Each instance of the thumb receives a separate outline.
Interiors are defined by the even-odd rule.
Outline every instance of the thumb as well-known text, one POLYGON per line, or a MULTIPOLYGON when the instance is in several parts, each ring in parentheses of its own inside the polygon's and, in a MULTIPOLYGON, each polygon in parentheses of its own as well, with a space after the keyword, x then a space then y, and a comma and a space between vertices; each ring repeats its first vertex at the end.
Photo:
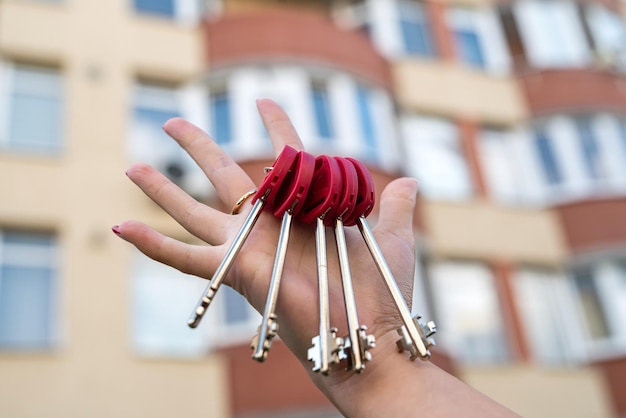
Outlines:
POLYGON ((376 228, 380 231, 388 232, 398 236, 410 242, 413 240, 413 216, 415 208, 418 189, 417 179, 405 177, 394 180, 386 186, 381 195, 379 219, 376 228))

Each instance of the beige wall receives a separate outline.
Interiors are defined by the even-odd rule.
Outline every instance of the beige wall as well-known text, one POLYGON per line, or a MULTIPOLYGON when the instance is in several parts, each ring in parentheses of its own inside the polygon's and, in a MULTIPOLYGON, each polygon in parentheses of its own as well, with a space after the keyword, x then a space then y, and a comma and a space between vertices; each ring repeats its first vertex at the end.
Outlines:
POLYGON ((130 329, 131 247, 110 233, 109 227, 127 218, 147 219, 166 232, 178 231, 125 177, 124 170, 128 165, 126 146, 133 83, 137 74, 172 81, 183 80, 201 72, 203 68, 201 44, 197 29, 175 23, 131 15, 130 2, 122 0, 67 1, 57 4, 5 0, 0 3, 0 56, 7 61, 42 62, 60 66, 65 81, 66 121, 63 151, 57 156, 18 155, 4 152, 0 155, 0 227, 30 227, 56 231, 61 254, 60 279, 60 308, 61 344, 54 352, 35 354, 0 352, 0 417, 116 417, 229 416, 225 365, 218 355, 187 361, 142 358, 131 348, 130 329))
POLYGON ((523 121, 527 114, 522 93, 516 81, 512 78, 491 76, 482 72, 459 66, 454 63, 413 59, 407 59, 393 64, 392 70, 395 90, 399 103, 408 110, 454 118, 460 117, 469 118, 485 123, 500 125, 516 125, 523 121))
POLYGON ((556 216, 550 211, 531 210, 497 207, 480 201, 459 203, 449 202, 424 202, 423 213, 429 239, 429 246, 434 256, 487 259, 498 259, 544 265, 557 265, 563 262, 566 255, 566 249, 556 216))
POLYGON ((461 378, 482 392, 497 400, 526 418, 564 417, 571 418, 609 418, 613 416, 603 381, 597 370, 584 368, 543 367, 530 365, 516 367, 512 366, 484 368, 468 368, 461 370, 461 378))

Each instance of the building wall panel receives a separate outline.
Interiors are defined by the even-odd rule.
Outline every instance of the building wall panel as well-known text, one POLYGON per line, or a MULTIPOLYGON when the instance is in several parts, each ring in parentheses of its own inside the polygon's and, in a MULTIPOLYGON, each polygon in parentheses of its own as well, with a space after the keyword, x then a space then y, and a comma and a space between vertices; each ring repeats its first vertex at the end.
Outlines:
POLYGON ((566 253, 557 218, 548 211, 530 210, 496 207, 480 202, 458 204, 450 202, 424 202, 423 212, 426 232, 432 252, 437 256, 469 258, 513 260, 524 262, 554 265, 561 262, 566 253))
POLYGON ((520 123, 526 115, 525 101, 517 84, 513 79, 502 77, 493 77, 481 72, 469 70, 451 63, 410 60, 403 60, 392 65, 392 72, 398 101, 406 110, 423 113, 430 113, 450 117, 465 117, 485 123, 511 125, 520 123))

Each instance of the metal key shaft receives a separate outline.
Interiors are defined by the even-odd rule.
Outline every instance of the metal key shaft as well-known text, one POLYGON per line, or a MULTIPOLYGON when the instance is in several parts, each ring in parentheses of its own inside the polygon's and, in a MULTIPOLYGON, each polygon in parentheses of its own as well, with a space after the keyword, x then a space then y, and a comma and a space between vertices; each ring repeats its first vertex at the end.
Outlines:
POLYGON ((335 364, 341 362, 340 353, 343 347, 339 344, 337 336, 337 329, 330 326, 330 310, 329 295, 328 268, 326 244, 326 233, 324 224, 322 218, 316 218, 316 245, 317 267, 319 298, 319 334, 312 339, 313 346, 308 349, 308 359, 314 363, 313 371, 328 375, 330 368, 330 364, 335 364))
POLYGON ((271 346, 272 339, 276 336, 279 328, 275 311, 287 250, 292 220, 292 209, 284 212, 281 226, 276 254, 265 306, 262 322, 257 333, 252 341, 251 346, 254 351, 252 358, 261 362, 267 358, 268 352, 271 346))
POLYGON ((187 322, 192 329, 197 327, 233 264, 238 254, 268 201, 272 202, 275 196, 278 192, 279 186, 289 174, 289 170, 296 160, 298 152, 290 146, 284 146, 271 168, 267 170, 266 175, 261 185, 253 198, 253 204, 252 208, 227 251, 225 256, 220 263, 205 290, 203 295, 197 303, 196 307, 190 316, 187 322))
POLYGON ((269 190, 263 195, 254 204, 251 210, 234 239, 225 256, 213 275, 202 296, 197 303, 196 308, 189 317, 188 322, 189 327, 193 328, 197 327, 222 283, 228 273, 244 243, 263 210, 269 190))
POLYGON ((375 347, 375 340, 373 335, 367 335, 367 328, 359 324, 358 314, 356 304, 350 268, 348 260, 348 254, 343 223, 341 218, 336 218, 334 226, 344 296, 344 300, 349 331, 351 358, 351 367, 358 373, 362 372, 365 367, 365 362, 371 360, 371 354, 369 350, 375 347))
POLYGON ((385 282, 387 289, 394 301, 404 325, 399 331, 403 338, 399 342, 399 349, 408 350, 411 354, 411 360, 419 356, 423 359, 428 359, 430 356, 429 346, 434 345, 434 341, 431 337, 436 331, 435 323, 431 321, 426 324, 421 323, 419 316, 413 318, 403 296, 383 255, 365 218, 361 216, 357 220, 358 227, 374 260, 377 267, 385 282), (408 342, 406 337, 411 338, 408 342), (411 343, 410 347, 407 343, 411 343))

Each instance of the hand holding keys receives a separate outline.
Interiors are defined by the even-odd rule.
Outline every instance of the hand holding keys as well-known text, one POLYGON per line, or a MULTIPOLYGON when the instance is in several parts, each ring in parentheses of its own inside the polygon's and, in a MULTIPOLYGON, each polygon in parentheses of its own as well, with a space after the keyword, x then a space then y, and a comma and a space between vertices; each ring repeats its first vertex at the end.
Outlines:
POLYGON ((251 210, 210 282, 188 322, 191 327, 197 326, 264 208, 270 209, 276 217, 282 218, 280 234, 262 322, 256 336, 252 339, 253 358, 259 361, 266 360, 273 339, 278 333, 278 319, 275 312, 292 221, 316 225, 315 241, 316 245, 319 298, 319 335, 312 339, 313 345, 308 351, 308 359, 314 363, 313 371, 328 375, 331 365, 346 360, 346 369, 359 373, 364 370, 366 362, 372 359, 371 351, 375 346, 375 337, 367 334, 367 326, 359 324, 344 232, 344 227, 357 225, 373 258, 404 324, 398 331, 400 338, 397 343, 399 351, 408 351, 412 360, 418 357, 427 360, 430 356, 429 347, 435 344, 432 335, 437 331, 434 323, 423 324, 418 316, 413 318, 366 220, 374 205, 374 184, 370 173, 361 162, 348 158, 323 156, 314 157, 310 154, 285 146, 254 196, 251 210), (331 327, 328 297, 328 269, 326 251, 326 227, 334 227, 349 334, 346 338, 337 337, 337 328, 331 327))
POLYGON ((192 244, 167 236, 139 221, 128 221, 113 227, 113 232, 153 259, 189 274, 210 279, 209 283, 189 321, 191 327, 196 327, 222 283, 226 283, 245 295, 264 317, 252 344, 254 358, 261 362, 266 359, 280 321, 280 334, 287 347, 306 365, 308 345, 308 358, 313 364, 310 377, 315 373, 329 376, 312 380, 345 416, 403 416, 408 411, 427 410, 438 416, 516 416, 434 365, 420 362, 406 365, 389 350, 396 343, 399 351, 409 351, 411 359, 428 359, 435 326, 412 317, 398 286, 410 286, 413 270, 413 234, 411 229, 417 184, 409 179, 398 179, 391 182, 381 194, 379 218, 375 230, 379 245, 365 220, 374 206, 374 186, 372 177, 363 164, 348 158, 314 157, 301 151, 302 143, 284 111, 272 100, 261 99, 256 104, 275 149, 281 152, 256 191, 250 191, 255 185, 245 171, 199 128, 179 118, 168 121, 163 127, 194 159, 215 187, 217 195, 226 206, 235 202, 230 213, 199 203, 149 165, 136 164, 125 173, 150 198, 183 227, 206 244, 192 244), (376 343, 377 357, 383 364, 355 377, 372 358, 376 343), (252 206, 245 215, 234 216, 253 193, 252 206), (328 247, 334 249, 327 255, 326 228, 334 229, 336 243, 330 240, 328 247), (343 368, 357 372, 346 375, 338 372, 343 368), (270 215, 282 220, 281 237, 276 238, 281 223, 270 215), (394 256, 385 260, 381 249, 394 256), (345 337, 339 336, 339 330, 347 329, 345 337), (353 261, 348 263, 348 249, 353 261))

